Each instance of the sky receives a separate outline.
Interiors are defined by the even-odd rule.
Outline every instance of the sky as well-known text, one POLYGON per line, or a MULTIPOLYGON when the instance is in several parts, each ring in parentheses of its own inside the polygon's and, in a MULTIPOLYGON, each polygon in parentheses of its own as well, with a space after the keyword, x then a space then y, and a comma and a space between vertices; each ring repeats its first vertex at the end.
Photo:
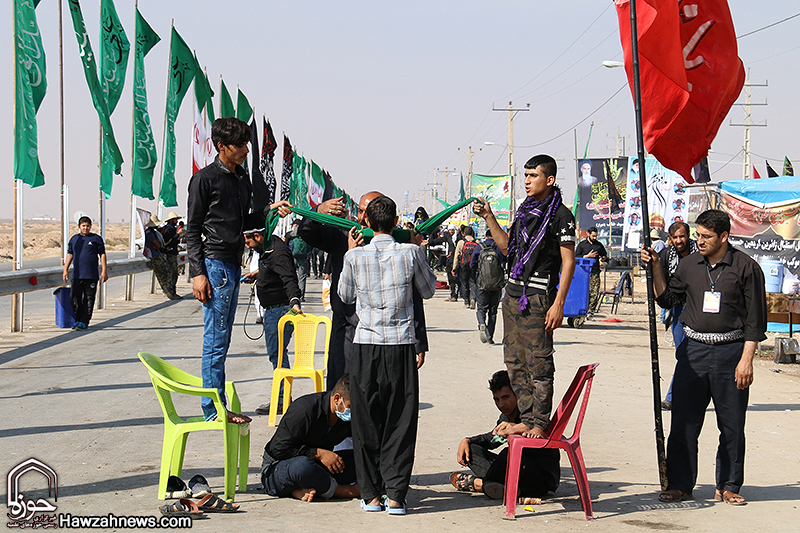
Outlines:
MULTIPOLYGON (((457 199, 460 173, 467 174, 469 146, 474 151, 473 172, 500 175, 508 171, 508 115, 492 108, 527 108, 514 118, 514 157, 518 170, 533 154, 548 153, 557 159, 565 200, 575 195, 575 151, 582 157, 593 121, 588 157, 610 157, 616 155, 615 135, 624 138, 627 156, 636 152, 633 104, 623 68, 605 69, 601 61, 622 59, 616 11, 610 0, 381 1, 332 2, 247 0, 139 0, 139 10, 163 40, 145 57, 149 108, 160 159, 171 20, 207 71, 218 98, 220 75, 234 95, 237 84, 248 97, 258 117, 268 117, 279 141, 275 171, 280 172, 281 134, 286 132, 296 150, 328 170, 336 183, 354 197, 375 189, 392 196, 400 207, 432 206, 431 189, 448 202, 457 199)), ((800 165, 797 127, 800 117, 800 47, 797 43, 799 17, 739 39, 739 52, 753 84, 752 100, 769 104, 753 107, 753 122, 768 126, 751 128, 752 163, 766 177, 765 158, 780 172, 784 156, 800 165)), ((65 123, 65 183, 69 185, 70 219, 79 210, 97 219, 99 123, 84 79, 67 4, 64 0, 63 27, 65 123)), ((46 185, 35 189, 23 186, 24 217, 60 216, 58 0, 42 0, 37 10, 47 61, 48 92, 38 113, 40 157, 46 185)), ((123 176, 116 177, 107 208, 109 222, 129 221, 133 57, 124 91, 111 121, 124 157, 123 176)), ((5 164, 6 193, 0 193, 0 219, 13 217, 13 53, 1 63, 0 118, 0 155, 5 164)), ((744 128, 729 125, 744 122, 743 107, 734 106, 720 129, 709 156, 713 181, 742 178, 744 128)), ((737 36, 800 13, 800 2, 729 0, 737 36)), ((178 207, 164 210, 185 214, 187 188, 191 172, 191 91, 184 101, 176 123, 178 207)), ((94 49, 98 48, 98 1, 80 3, 94 49)), ((117 11, 130 40, 134 38, 134 1, 116 0, 117 11)), ((11 9, 0 20, 7 52, 13 50, 11 9)), ((157 202, 137 199, 137 206, 154 212, 157 202)), ((158 189, 159 163, 154 188, 158 189)))

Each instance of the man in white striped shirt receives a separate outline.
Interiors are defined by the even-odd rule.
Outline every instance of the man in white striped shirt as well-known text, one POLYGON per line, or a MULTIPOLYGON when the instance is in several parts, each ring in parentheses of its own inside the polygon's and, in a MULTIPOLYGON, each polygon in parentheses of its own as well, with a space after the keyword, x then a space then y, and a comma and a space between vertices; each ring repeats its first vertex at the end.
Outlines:
POLYGON ((424 354, 416 355, 412 286, 416 287, 423 299, 433 297, 436 279, 419 246, 397 243, 391 234, 398 221, 395 202, 384 195, 371 200, 366 209, 367 224, 375 232, 371 243, 361 247, 362 239, 351 230, 349 244, 337 290, 344 303, 355 303, 359 322, 355 332, 350 370, 351 378, 351 402, 355 461, 363 508, 369 511, 381 511, 380 496, 385 486, 389 514, 405 514, 405 501, 414 460, 419 401, 418 368, 424 363, 424 354))

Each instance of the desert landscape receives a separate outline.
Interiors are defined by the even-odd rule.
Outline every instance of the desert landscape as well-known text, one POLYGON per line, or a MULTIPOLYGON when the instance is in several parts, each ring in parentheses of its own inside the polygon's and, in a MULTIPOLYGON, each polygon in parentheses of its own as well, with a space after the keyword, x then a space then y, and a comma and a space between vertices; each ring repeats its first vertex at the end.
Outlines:
MULTIPOLYGON (((26 260, 47 257, 59 257, 61 253, 61 226, 60 221, 23 221, 23 261, 26 260)), ((108 251, 125 251, 129 249, 129 223, 106 223, 106 247, 108 251)), ((13 260, 13 223, 9 221, 0 222, 0 262, 9 262, 13 260)), ((77 226, 73 222, 70 226, 70 236, 78 232, 77 226)), ((94 224, 92 231, 99 234, 99 226, 94 224)), ((137 237, 140 237, 139 232, 137 227, 137 237)))

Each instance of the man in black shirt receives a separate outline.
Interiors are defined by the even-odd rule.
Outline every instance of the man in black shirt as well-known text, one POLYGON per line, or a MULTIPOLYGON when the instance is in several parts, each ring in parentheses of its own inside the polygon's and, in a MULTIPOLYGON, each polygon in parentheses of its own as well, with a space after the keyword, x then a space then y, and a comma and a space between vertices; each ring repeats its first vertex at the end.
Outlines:
MULTIPOLYGON (((263 324, 267 353, 274 371, 278 364, 279 340, 278 321, 291 309, 301 314, 301 295, 294 260, 289 246, 278 236, 270 235, 265 247, 264 220, 259 214, 249 215, 244 236, 246 246, 259 254, 258 269, 243 276, 244 283, 251 283, 255 280, 258 299, 264 310, 263 324)), ((289 324, 285 327, 282 368, 290 368, 287 350, 293 331, 293 326, 289 324)), ((269 404, 258 406, 255 413, 268 416, 270 408, 269 404)), ((282 413, 283 403, 283 384, 282 382, 277 413, 282 413)), ((285 200, 270 206, 275 207, 288 204, 285 200)))
POLYGON ((590 275, 589 286, 589 298, 588 315, 596 313, 599 302, 600 282, 600 261, 607 261, 607 255, 605 247, 597 239, 598 231, 596 227, 590 227, 587 231, 587 239, 578 244, 575 251, 575 256, 578 257, 595 259, 590 275))
POLYGON ((552 156, 542 154, 532 157, 525 165, 525 188, 527 197, 518 208, 508 233, 500 227, 488 203, 482 199, 476 200, 473 206, 474 213, 485 219, 497 246, 506 256, 509 275, 503 307, 504 331, 504 358, 521 413, 521 423, 506 422, 494 430, 499 435, 521 434, 527 437, 544 438, 552 407, 554 366, 553 357, 553 331, 562 325, 564 306, 574 271, 575 224, 573 214, 562 204, 560 188, 555 185, 557 166, 552 156))
MULTIPOLYGON (((193 175, 189 183, 187 206, 186 240, 190 274, 193 278, 193 295, 203 303, 204 332, 202 354, 202 375, 204 388, 217 388, 225 405, 225 362, 230 343, 239 291, 241 271, 240 264, 244 249, 243 222, 251 203, 251 182, 242 165, 249 151, 248 144, 251 139, 251 130, 245 122, 231 117, 217 119, 212 126, 212 141, 219 154, 212 163, 193 175)), ((203 397, 201 402, 206 420, 215 420, 218 415, 210 397, 203 397)), ((233 423, 246 423, 251 420, 244 415, 228 412, 227 417, 233 423)))
MULTIPOLYGON (((475 475, 455 472, 450 476, 451 483, 458 491, 482 492, 492 499, 503 499, 508 453, 508 448, 503 449, 499 454, 489 451, 501 446, 504 440, 496 436, 491 432, 462 439, 457 450, 457 463, 470 468, 475 475)), ((560 477, 560 452, 556 449, 529 449, 523 451, 520 467, 519 486, 520 504, 540 504, 542 496, 558 488, 560 477)), ((489 387, 495 403, 501 414, 495 426, 505 423, 520 423, 520 417, 516 396, 512 390, 507 371, 502 370, 495 373, 489 381, 489 387)))
POLYGON ((685 308, 680 317, 684 327, 685 340, 676 348, 677 363, 674 376, 672 419, 667 451, 668 490, 660 494, 661 501, 673 502, 690 499, 696 482, 698 441, 709 401, 713 399, 720 435, 717 456, 715 499, 742 506, 746 501, 739 494, 744 478, 743 470, 745 450, 744 426, 750 386, 753 381, 753 361, 757 344, 766 338, 765 334, 767 319, 764 275, 757 263, 744 253, 728 245, 730 220, 726 212, 709 210, 696 217, 698 251, 681 260, 669 282, 653 249, 642 249, 642 262, 652 264, 654 288, 659 305, 665 309, 684 303, 685 308))
POLYGON ((288 407, 274 435, 265 447, 261 469, 261 479, 266 493, 272 496, 283 497, 291 496, 310 503, 316 496, 326 499, 335 498, 357 498, 360 493, 356 481, 352 449, 333 452, 334 448, 346 438, 351 437, 349 375, 345 374, 337 383, 332 391, 315 393, 300 397, 288 407))

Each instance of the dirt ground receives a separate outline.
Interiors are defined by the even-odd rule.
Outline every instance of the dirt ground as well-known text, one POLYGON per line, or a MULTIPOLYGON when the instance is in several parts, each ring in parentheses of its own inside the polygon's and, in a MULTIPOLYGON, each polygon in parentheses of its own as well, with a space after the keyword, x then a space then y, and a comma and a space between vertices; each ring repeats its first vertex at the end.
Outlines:
MULTIPOLYGON (((61 255, 61 225, 59 221, 23 221, 23 260, 50 257, 57 257, 61 255)), ((129 225, 121 223, 107 223, 106 228, 106 244, 107 250, 116 251, 128 251, 129 225)), ((0 262, 10 262, 13 258, 13 222, 0 222, 0 262)), ((77 232, 76 224, 71 224, 70 231, 71 235, 77 232)), ((92 230, 99 234, 99 226, 95 225, 92 230)))

